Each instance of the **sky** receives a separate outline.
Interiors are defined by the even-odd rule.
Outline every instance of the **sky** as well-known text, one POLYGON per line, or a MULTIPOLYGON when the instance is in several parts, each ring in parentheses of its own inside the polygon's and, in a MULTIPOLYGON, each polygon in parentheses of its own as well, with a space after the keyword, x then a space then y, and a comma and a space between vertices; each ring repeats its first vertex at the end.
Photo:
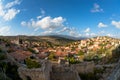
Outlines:
POLYGON ((0 0, 0 35, 6 36, 13 35, 32 35, 36 36, 41 35, 51 35, 49 34, 58 35, 67 35, 77 37, 85 37, 104 36, 116 37, 120 38, 120 0, 0 0))

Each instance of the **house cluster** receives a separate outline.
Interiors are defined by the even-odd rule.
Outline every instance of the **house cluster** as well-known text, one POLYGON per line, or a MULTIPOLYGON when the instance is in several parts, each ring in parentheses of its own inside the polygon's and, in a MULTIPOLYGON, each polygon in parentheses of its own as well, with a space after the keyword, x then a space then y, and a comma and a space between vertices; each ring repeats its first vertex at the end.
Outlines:
MULTIPOLYGON (((105 37, 100 37, 92 38, 84 40, 81 40, 79 45, 78 46, 79 49, 85 53, 89 53, 88 54, 92 52, 96 52, 101 51, 102 54, 102 51, 105 51, 109 49, 113 49, 120 45, 120 41, 117 39, 112 38, 104 36, 105 37)), ((104 55, 104 52, 103 53, 104 55)))
POLYGON ((107 49, 113 49, 118 46, 120 45, 120 40, 104 36, 105 37, 99 37, 87 39, 74 42, 67 44, 69 45, 63 46, 56 46, 50 43, 49 43, 42 41, 43 42, 39 41, 36 41, 22 40, 18 38, 14 39, 16 40, 11 40, 10 43, 11 43, 7 48, 8 53, 12 56, 18 61, 23 63, 24 61, 27 57, 31 57, 31 56, 36 58, 39 59, 48 59, 49 55, 53 53, 57 60, 58 59, 60 58, 58 57, 64 57, 64 58, 70 54, 71 55, 73 55, 76 60, 78 60, 83 61, 85 55, 88 54, 95 53, 93 54, 100 53, 102 57, 106 56, 106 53, 103 51, 107 51, 107 49), (83 55, 78 55, 82 53, 83 53, 83 55), (81 59, 82 57, 82 60, 81 59))

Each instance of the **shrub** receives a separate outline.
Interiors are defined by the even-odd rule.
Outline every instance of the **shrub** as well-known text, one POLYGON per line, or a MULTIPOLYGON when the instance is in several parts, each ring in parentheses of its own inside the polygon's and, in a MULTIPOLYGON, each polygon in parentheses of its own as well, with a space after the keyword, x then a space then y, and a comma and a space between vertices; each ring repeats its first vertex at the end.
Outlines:
POLYGON ((48 57, 49 60, 54 60, 55 58, 55 54, 54 53, 50 53, 50 55, 48 57))
POLYGON ((0 53, 0 60, 2 60, 6 59, 6 55, 2 53, 0 53))
POLYGON ((0 80, 13 80, 11 79, 4 74, 5 73, 0 72, 0 80))
POLYGON ((26 64, 29 69, 34 68, 40 68, 41 66, 39 63, 31 59, 27 58, 25 61, 26 64))
POLYGON ((65 60, 69 61, 70 64, 75 64, 80 62, 78 61, 72 56, 73 57, 65 57, 65 60))
POLYGON ((79 51, 78 54, 79 56, 84 55, 84 52, 83 51, 79 51))
POLYGON ((91 73, 80 73, 79 75, 82 80, 99 80, 99 78, 95 75, 97 74, 91 73))
POLYGON ((35 53, 35 52, 32 48, 28 48, 29 51, 33 53, 35 53))
POLYGON ((34 49, 30 48, 27 49, 34 54, 38 54, 34 49))
POLYGON ((4 52, 3 51, 1 47, 0 48, 0 53, 4 52))

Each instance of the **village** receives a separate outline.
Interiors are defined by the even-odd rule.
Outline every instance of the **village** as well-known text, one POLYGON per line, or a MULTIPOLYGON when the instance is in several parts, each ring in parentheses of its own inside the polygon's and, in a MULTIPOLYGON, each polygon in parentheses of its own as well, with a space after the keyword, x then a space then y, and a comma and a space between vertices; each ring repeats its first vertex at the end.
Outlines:
POLYGON ((70 55, 72 55, 73 56, 75 60, 82 62, 83 61, 90 56, 94 58, 95 57, 103 58, 103 57, 111 55, 112 57, 112 52, 110 52, 120 45, 120 41, 118 39, 110 38, 109 38, 105 36, 106 37, 99 37, 87 39, 74 42, 72 42, 64 46, 55 46, 46 42, 43 43, 34 41, 32 42, 26 41, 28 40, 24 41, 17 39, 10 42, 17 45, 16 46, 12 45, 14 46, 10 45, 8 48, 8 51, 17 61, 22 63, 27 57, 33 56, 39 59, 50 59, 54 61, 54 60, 58 60, 60 58, 65 58, 70 55))
POLYGON ((10 61, 17 64, 19 66, 18 71, 19 74, 22 79, 32 80, 76 80, 86 80, 88 79, 84 79, 86 75, 87 76, 90 78, 93 78, 93 80, 106 80, 110 75, 111 74, 106 71, 112 72, 115 67, 117 64, 119 58, 119 54, 116 54, 120 52, 119 44, 120 46, 120 40, 118 39, 112 38, 105 36, 101 37, 100 35, 100 37, 90 38, 82 40, 70 42, 70 43, 63 45, 54 45, 49 42, 33 41, 27 40, 23 40, 18 37, 17 37, 13 40, 14 39, 11 40, 1 39, 0 44, 0 48, 3 49, 9 58, 10 61), (63 75, 67 77, 62 78, 63 75), (60 72, 64 73, 65 74, 60 74, 60 72), (71 75, 71 77, 70 77, 67 75, 71 75), (39 78, 37 79, 37 75, 39 78), (57 73, 58 75, 54 74, 57 73), (113 54, 114 52, 115 54, 115 55, 113 54), (47 67, 44 66, 48 65, 47 66, 47 67), (33 76, 34 73, 35 76, 33 76), (65 71, 67 70, 68 72, 65 71), (84 76, 82 75, 85 74, 84 76), (90 76, 87 75, 92 75, 90 76), (37 70, 38 68, 38 72, 37 70))

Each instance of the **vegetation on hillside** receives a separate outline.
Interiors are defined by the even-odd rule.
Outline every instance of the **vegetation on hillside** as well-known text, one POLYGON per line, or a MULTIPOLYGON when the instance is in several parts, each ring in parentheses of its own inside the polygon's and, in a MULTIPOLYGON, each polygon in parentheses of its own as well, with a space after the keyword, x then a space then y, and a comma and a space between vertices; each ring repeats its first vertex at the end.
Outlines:
POLYGON ((28 57, 25 61, 26 64, 29 69, 34 68, 40 68, 41 66, 42 65, 38 62, 29 58, 28 57))

